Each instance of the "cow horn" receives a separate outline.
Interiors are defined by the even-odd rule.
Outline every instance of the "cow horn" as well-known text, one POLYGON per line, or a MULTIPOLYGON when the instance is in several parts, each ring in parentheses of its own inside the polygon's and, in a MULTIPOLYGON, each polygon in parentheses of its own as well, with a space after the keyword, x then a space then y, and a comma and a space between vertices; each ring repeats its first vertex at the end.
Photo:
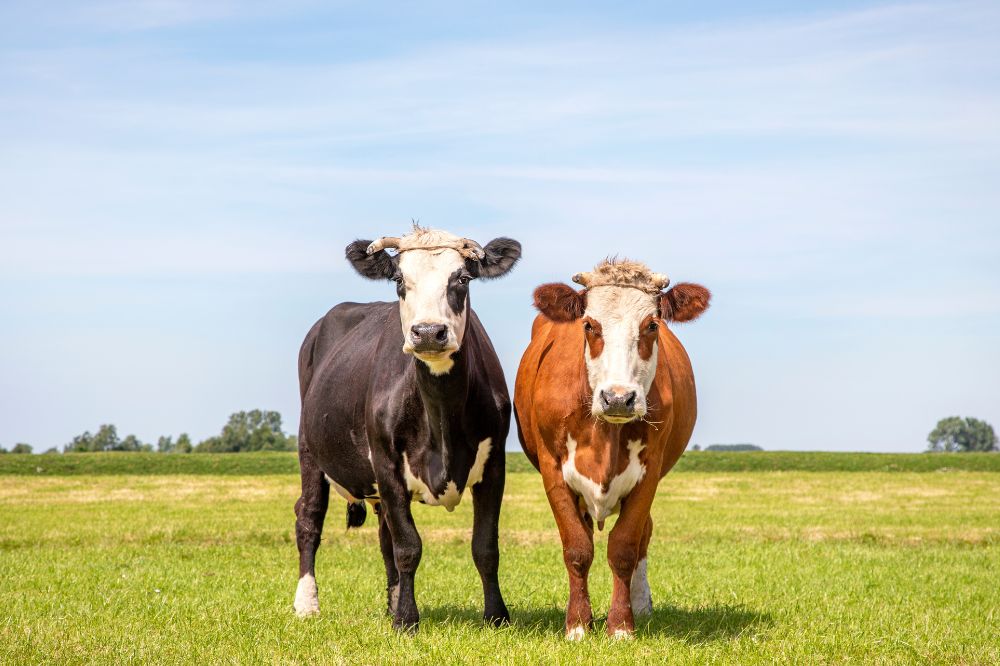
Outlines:
POLYGON ((670 283, 670 279, 666 274, 658 273, 653 273, 651 276, 651 281, 654 287, 658 290, 662 290, 666 288, 670 283))
POLYGON ((481 246, 475 241, 466 238, 462 240, 462 247, 459 251, 464 257, 471 259, 482 260, 485 256, 485 252, 481 246))
POLYGON ((400 244, 400 239, 397 237, 380 237, 369 245, 366 251, 368 255, 374 254, 374 253, 387 248, 399 248, 400 244))
POLYGON ((572 276, 572 281, 577 283, 585 287, 589 287, 589 285, 593 278, 593 274, 590 272, 581 272, 583 273, 578 273, 572 276))

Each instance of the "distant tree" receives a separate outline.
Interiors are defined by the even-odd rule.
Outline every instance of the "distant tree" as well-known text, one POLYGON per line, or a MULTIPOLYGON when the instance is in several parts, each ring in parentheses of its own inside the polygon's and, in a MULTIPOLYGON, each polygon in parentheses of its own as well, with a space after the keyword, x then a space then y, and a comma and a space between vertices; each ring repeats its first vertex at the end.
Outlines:
POLYGON ((1 445, 0 446, 0 454, 5 454, 9 452, 1 445))
POLYGON ((71 442, 64 447, 64 452, 87 452, 94 451, 94 437, 89 431, 85 431, 84 433, 73 438, 71 442))
POLYGON ((99 427, 98 433, 93 438, 92 447, 91 451, 111 451, 120 450, 121 442, 115 426, 111 424, 104 424, 99 427))
POLYGON ((691 450, 695 451, 699 451, 701 450, 701 446, 698 444, 694 444, 691 448, 691 450))
POLYGON ((11 453, 16 454, 32 454, 33 447, 25 443, 18 443, 12 448, 11 453))
POLYGON ((53 454, 60 454, 59 450, 55 447, 51 447, 44 452, 44 455, 53 454))
POLYGON ((757 451, 763 451, 763 447, 748 443, 740 443, 738 444, 714 444, 706 446, 704 450, 707 451, 723 451, 734 452, 757 451))
POLYGON ((175 445, 173 442, 172 437, 166 436, 162 436, 158 438, 157 447, 157 452, 162 453, 171 453, 174 451, 175 445))
POLYGON ((196 452, 235 452, 258 451, 295 451, 295 439, 284 434, 281 428, 281 415, 275 411, 264 411, 255 409, 248 412, 243 411, 232 414, 219 436, 209 438, 199 443, 196 452))
POLYGON ((182 433, 178 438, 173 448, 173 452, 182 453, 191 453, 194 447, 193 446, 189 436, 187 433, 182 433))
POLYGON ((71 442, 64 447, 64 452, 132 451, 151 451, 153 446, 141 442, 135 435, 129 435, 124 439, 119 438, 116 427, 111 424, 102 424, 95 435, 88 431, 73 438, 71 442))
POLYGON ((964 418, 954 416, 940 420, 928 436, 928 452, 957 452, 998 451, 998 438, 992 426, 984 421, 970 417, 964 418))
POLYGON ((112 449, 118 451, 129 451, 133 452, 140 451, 152 451, 152 445, 141 442, 135 435, 130 434, 120 441, 117 449, 112 449))

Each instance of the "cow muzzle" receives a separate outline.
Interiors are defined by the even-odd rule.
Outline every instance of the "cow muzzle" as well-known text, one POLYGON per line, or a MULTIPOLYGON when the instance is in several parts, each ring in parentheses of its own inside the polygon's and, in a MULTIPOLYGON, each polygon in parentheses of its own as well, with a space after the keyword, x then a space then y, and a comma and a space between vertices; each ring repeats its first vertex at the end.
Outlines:
POLYGON ((619 424, 629 422, 645 415, 646 409, 644 393, 636 387, 615 385, 595 391, 592 409, 595 416, 607 422, 619 424))
POLYGON ((410 346, 415 354, 439 354, 455 350, 451 334, 448 330, 448 324, 414 324, 410 329, 410 346))

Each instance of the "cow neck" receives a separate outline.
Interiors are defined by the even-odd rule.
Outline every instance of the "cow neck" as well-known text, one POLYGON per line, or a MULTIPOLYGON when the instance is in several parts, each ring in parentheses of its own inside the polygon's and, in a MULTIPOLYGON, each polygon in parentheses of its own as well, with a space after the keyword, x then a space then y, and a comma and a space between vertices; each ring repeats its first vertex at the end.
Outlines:
POLYGON ((453 365, 448 373, 437 375, 432 374, 425 364, 417 359, 413 360, 415 366, 417 387, 422 401, 435 448, 439 447, 445 450, 455 440, 463 441, 462 432, 462 420, 469 393, 469 370, 471 366, 471 348, 474 343, 471 322, 471 316, 467 316, 462 346, 452 355, 453 365))

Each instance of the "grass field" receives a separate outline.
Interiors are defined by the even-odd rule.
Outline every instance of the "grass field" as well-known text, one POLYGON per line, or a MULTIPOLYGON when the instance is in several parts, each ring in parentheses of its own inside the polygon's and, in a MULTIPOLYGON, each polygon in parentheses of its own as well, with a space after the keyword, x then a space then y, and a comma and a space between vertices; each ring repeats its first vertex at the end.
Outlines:
MULTIPOLYGON (((537 476, 514 457, 502 518, 501 584, 515 624, 496 631, 479 624, 481 594, 468 546, 472 518, 469 498, 453 513, 417 505, 414 511, 425 544, 417 584, 422 629, 416 638, 395 636, 384 613, 383 575, 372 518, 362 529, 344 532, 344 502, 334 501, 317 565, 322 616, 299 621, 290 609, 297 579, 292 507, 298 491, 296 475, 266 470, 294 471, 294 458, 286 454, 221 456, 0 456, 0 663, 602 663, 1000 663, 1000 480, 994 456, 880 456, 874 459, 846 454, 703 453, 691 456, 663 482, 654 509, 655 530, 650 549, 650 579, 656 608, 651 619, 639 623, 636 641, 621 644, 603 638, 603 627, 581 644, 568 644, 561 638, 566 585, 559 541, 537 476)), ((591 586, 596 615, 607 612, 610 589, 605 533, 599 535, 591 586)))

